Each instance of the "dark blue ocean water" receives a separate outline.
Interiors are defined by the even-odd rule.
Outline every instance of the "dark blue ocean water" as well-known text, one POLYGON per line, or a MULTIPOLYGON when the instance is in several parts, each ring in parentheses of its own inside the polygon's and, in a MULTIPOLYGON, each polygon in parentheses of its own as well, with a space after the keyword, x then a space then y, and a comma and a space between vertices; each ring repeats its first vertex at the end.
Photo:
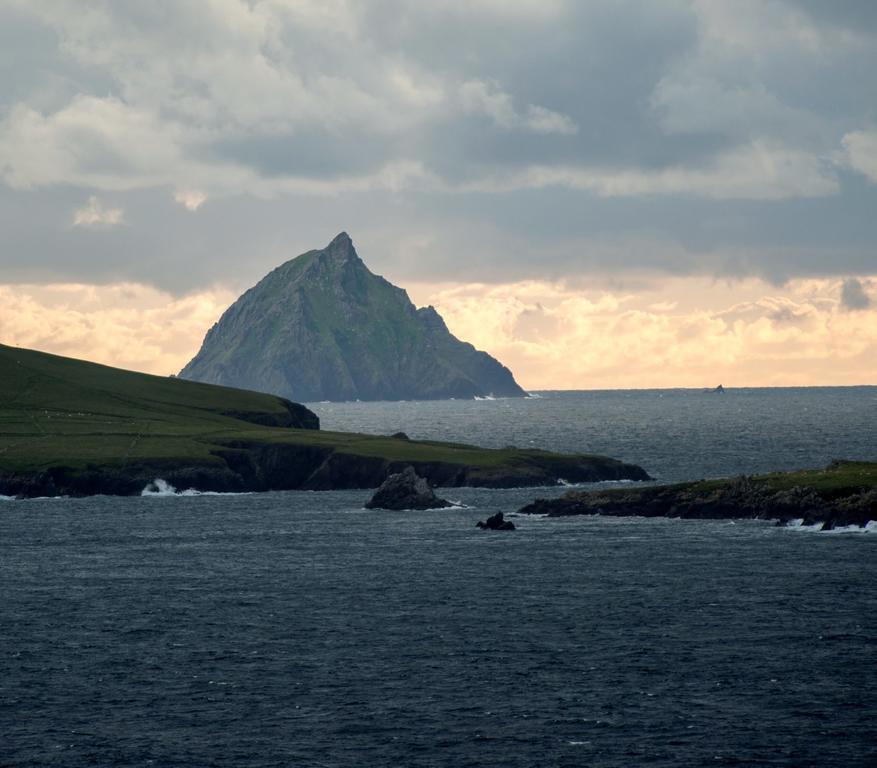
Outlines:
MULTIPOLYGON (((481 533, 473 524, 496 510, 511 511, 544 491, 456 489, 448 493, 469 508, 425 513, 366 512, 363 492, 0 501, 0 766, 582 766, 609 767, 731 765, 842 768, 877 765, 877 537, 872 533, 815 533, 758 522, 516 518, 517 532, 481 533)), ((420 436, 432 411, 437 435, 493 444, 513 442, 608 450, 667 477, 754 471, 772 463, 757 453, 770 447, 781 466, 820 463, 825 456, 873 454, 873 389, 818 397, 806 392, 737 410, 730 395, 718 405, 655 404, 649 394, 545 398, 505 409, 503 402, 322 406, 325 425, 388 431, 388 424, 420 436), (803 400, 807 408, 803 431, 783 409, 803 400), (716 423, 736 424, 740 434, 719 436, 716 423), (768 436, 762 421, 787 427, 768 436), (855 403, 858 414, 847 414, 838 403, 855 403), (615 436, 596 434, 611 425, 615 436)))
POLYGON ((323 428, 389 434, 402 430, 414 438, 447 439, 494 447, 512 445, 562 451, 599 453, 643 465, 655 478, 671 481, 822 466, 837 458, 877 459, 877 387, 730 389, 723 394, 708 394, 698 390, 656 390, 545 392, 537 399, 384 403, 318 403, 309 405, 321 418, 323 428))

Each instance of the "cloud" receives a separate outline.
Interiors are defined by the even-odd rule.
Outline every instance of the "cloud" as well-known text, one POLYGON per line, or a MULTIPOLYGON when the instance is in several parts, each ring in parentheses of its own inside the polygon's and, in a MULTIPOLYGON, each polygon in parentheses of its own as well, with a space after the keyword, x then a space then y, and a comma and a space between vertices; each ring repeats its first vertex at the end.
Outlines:
POLYGON ((7 184, 14 188, 26 188, 52 185, 71 184, 106 190, 117 190, 166 184, 174 176, 168 172, 173 168, 190 169, 181 147, 182 137, 180 127, 160 120, 148 109, 132 106, 112 97, 78 96, 62 109, 45 115, 26 105, 16 105, 0 125, 0 172, 7 184))
POLYGON ((484 281, 641 273, 759 275, 779 282, 797 276, 871 274, 877 258, 877 188, 856 175, 874 180, 873 82, 861 74, 877 70, 874 16, 862 3, 820 4, 806 0, 627 0, 405 3, 398 0, 282 0, 88 4, 67 0, 8 0, 0 6, 0 66, 11 75, 0 80, 0 225, 7 245, 0 253, 0 279, 146 282, 184 292, 221 282, 239 287, 287 258, 325 242, 340 229, 352 231, 370 264, 400 276, 439 279, 462 272, 484 281), (126 224, 96 240, 70 222, 70 213, 92 194, 125 210, 126 224), (429 242, 413 256, 402 243, 429 242))
MULTIPOLYGON (((842 281, 825 279, 795 280, 781 289, 755 279, 730 283, 687 277, 617 287, 533 280, 494 284, 463 283, 416 283, 407 287, 417 305, 435 304, 454 334, 488 351, 510 366, 524 386, 533 389, 705 386, 752 386, 874 383, 874 360, 877 353, 877 311, 873 306, 849 313, 840 299, 842 281)), ((140 283, 115 283, 102 286, 70 283, 43 285, 0 286, 0 341, 163 375, 178 371, 196 352, 206 332, 237 294, 226 290, 197 291, 177 298, 140 283)), ((864 276, 847 280, 861 284, 874 278, 864 276)))
POLYGON ((523 112, 516 111, 512 97, 500 89, 497 85, 478 80, 471 80, 462 84, 459 90, 462 107, 465 112, 483 114, 489 117, 499 126, 505 129, 521 129, 540 134, 575 135, 578 131, 578 127, 570 117, 535 104, 529 104, 523 112))
POLYGON ((819 197, 834 194, 840 189, 834 172, 821 159, 808 154, 763 142, 755 143, 730 151, 717 157, 712 166, 700 168, 674 167, 651 170, 623 168, 532 166, 521 171, 494 178, 483 179, 467 185, 468 189, 483 191, 509 191, 557 186, 592 192, 602 197, 634 197, 654 195, 700 196, 717 199, 777 200, 799 197, 819 197))
POLYGON ((475 285, 420 286, 411 292, 419 303, 432 302, 445 318, 451 331, 496 355, 510 366, 524 386, 532 389, 703 386, 755 386, 874 383, 873 361, 877 352, 877 313, 871 311, 857 319, 844 312, 837 298, 838 282, 833 280, 795 281, 781 291, 757 280, 721 285, 699 278, 682 278, 632 290, 584 289, 567 284, 532 281, 495 286, 475 285))
POLYGON ((872 305, 872 301, 865 289, 862 281, 856 278, 848 278, 842 282, 841 291, 841 296, 840 303, 843 308, 851 311, 868 309, 872 305))
POLYGON ((576 123, 568 116, 531 103, 527 108, 523 122, 527 129, 538 134, 554 134, 566 136, 571 136, 577 134, 579 129, 576 123))
POLYGON ((851 168, 866 176, 872 182, 877 183, 877 129, 868 131, 858 131, 847 133, 843 138, 842 142, 846 156, 846 161, 851 168))
POLYGON ((801 196, 836 194, 829 169, 817 169, 837 146, 824 117, 785 100, 782 83, 738 73, 747 51, 769 43, 761 32, 764 20, 774 24, 772 49, 801 55, 802 28, 820 40, 818 27, 805 25, 791 10, 766 9, 752 2, 741 15, 730 3, 669 3, 660 12, 643 2, 524 5, 511 10, 495 2, 401 10, 388 0, 353 5, 209 0, 198 11, 184 3, 133 12, 122 4, 99 5, 84 14, 76 3, 60 0, 43 4, 17 4, 19 14, 29 14, 60 36, 59 59, 43 66, 50 71, 73 63, 104 76, 91 89, 86 76, 73 98, 50 107, 23 100, 13 104, 0 125, 0 169, 13 187, 72 184, 115 190, 167 185, 184 190, 193 184, 205 194, 279 194, 293 190, 374 188, 380 181, 349 181, 378 175, 385 168, 420 165, 437 190, 453 194, 469 187, 456 181, 469 172, 496 178, 514 177, 514 188, 543 189, 546 176, 586 192, 635 196, 666 192, 726 198, 706 176, 726 172, 728 163, 755 155, 770 166, 733 183, 731 196, 762 200, 797 196, 795 181, 804 175, 801 196), (461 58, 436 60, 431 53, 436 43, 450 38, 459 44, 461 58), (508 47, 527 47, 534 65, 525 72, 507 58, 508 47), (456 136, 460 158, 446 154, 442 136, 456 136), (348 148, 362 146, 370 171, 348 148), (688 135, 687 149, 672 136, 688 135))
POLYGON ((162 375, 175 373, 193 356, 208 329, 235 296, 225 291, 204 291, 177 298, 140 284, 123 283, 103 286, 72 284, 0 286, 0 300, 5 310, 0 317, 0 342, 81 358, 110 365, 162 375))
POLYGON ((174 200, 190 211, 195 211, 207 200, 207 196, 202 192, 195 190, 178 190, 174 195, 174 200))
POLYGON ((97 197, 91 196, 85 206, 75 211, 73 217, 73 226, 94 229, 110 228, 123 223, 124 211, 120 208, 106 208, 97 197))

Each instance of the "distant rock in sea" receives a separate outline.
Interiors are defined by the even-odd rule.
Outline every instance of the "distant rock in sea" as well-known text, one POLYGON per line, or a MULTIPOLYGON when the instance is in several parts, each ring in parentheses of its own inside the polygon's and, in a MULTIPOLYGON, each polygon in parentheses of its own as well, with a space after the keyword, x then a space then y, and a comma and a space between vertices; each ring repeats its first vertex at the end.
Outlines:
POLYGON ((325 249, 310 251, 278 267, 231 305, 207 334, 200 351, 179 374, 181 378, 271 393, 299 401, 404 400, 487 397, 526 397, 510 371, 491 356, 454 337, 434 307, 416 308, 405 292, 369 270, 356 253, 349 235, 341 232, 325 249))
POLYGON ((513 522, 504 520, 504 515, 501 511, 495 514, 495 515, 488 517, 486 521, 478 521, 475 526, 483 530, 491 530, 502 531, 515 530, 516 528, 513 522))

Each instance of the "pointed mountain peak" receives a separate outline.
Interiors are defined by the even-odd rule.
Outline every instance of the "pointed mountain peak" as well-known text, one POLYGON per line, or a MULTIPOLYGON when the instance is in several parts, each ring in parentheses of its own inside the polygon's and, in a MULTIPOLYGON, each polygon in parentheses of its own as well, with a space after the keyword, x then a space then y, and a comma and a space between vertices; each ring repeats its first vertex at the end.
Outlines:
POLYGON ((344 245, 347 247, 352 247, 352 241, 349 235, 346 231, 342 231, 337 235, 336 235, 327 247, 332 248, 333 246, 344 245))
POLYGON ((344 259, 354 258, 358 258, 350 236, 343 231, 334 238, 324 250, 324 252, 333 256, 344 259))
POLYGON ((199 353, 180 374, 185 378, 270 392, 304 401, 339 400, 409 400, 484 395, 525 396, 509 371, 493 358, 453 336, 433 306, 416 309, 403 289, 372 273, 359 257, 348 234, 342 231, 324 249, 309 251, 282 265, 245 293, 226 312, 208 334, 199 353))

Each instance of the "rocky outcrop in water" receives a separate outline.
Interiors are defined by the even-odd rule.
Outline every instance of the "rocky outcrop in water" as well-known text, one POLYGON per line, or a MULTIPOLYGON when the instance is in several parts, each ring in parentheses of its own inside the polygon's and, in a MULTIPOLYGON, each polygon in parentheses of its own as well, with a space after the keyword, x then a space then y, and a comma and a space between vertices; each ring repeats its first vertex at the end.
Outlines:
POLYGON ((486 521, 478 521, 475 525, 482 530, 505 531, 515 530, 516 528, 513 522, 504 520, 504 515, 501 511, 495 514, 495 515, 488 517, 486 521))
POLYGON ((365 506, 369 509, 401 510, 423 510, 449 507, 453 505, 449 502, 437 496, 425 478, 419 476, 412 466, 408 466, 400 473, 390 475, 381 485, 365 506))
POLYGON ((508 369, 487 354, 453 336, 434 307, 416 308, 405 291, 369 271, 357 254, 349 235, 341 232, 325 249, 310 251, 278 267, 231 305, 208 333, 199 352, 179 374, 182 378, 276 394, 300 401, 402 400, 526 396, 508 369))

